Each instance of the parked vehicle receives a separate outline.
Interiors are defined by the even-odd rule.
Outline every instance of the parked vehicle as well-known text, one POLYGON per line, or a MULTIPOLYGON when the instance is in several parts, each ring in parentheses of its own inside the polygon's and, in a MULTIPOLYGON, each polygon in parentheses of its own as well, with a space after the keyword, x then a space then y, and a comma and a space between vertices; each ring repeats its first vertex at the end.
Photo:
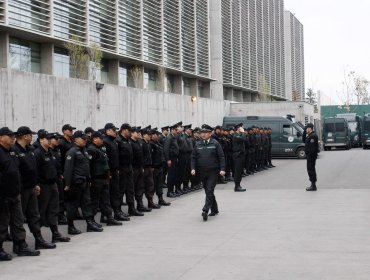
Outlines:
POLYGON ((350 131, 347 120, 344 118, 325 118, 323 126, 323 137, 324 149, 325 151, 329 150, 333 147, 337 147, 337 148, 341 147, 347 150, 351 148, 350 131))
POLYGON ((370 145, 370 114, 365 114, 364 118, 363 116, 362 131, 362 143, 363 149, 367 149, 370 145))
POLYGON ((350 131, 350 136, 351 146, 354 147, 360 147, 362 144, 362 118, 355 113, 343 113, 335 115, 338 118, 343 118, 347 120, 350 131))
POLYGON ((304 143, 302 142, 303 128, 297 123, 285 117, 275 116, 247 116, 243 117, 224 117, 223 124, 226 127, 230 127, 243 122, 244 127, 256 126, 261 127, 270 127, 272 130, 272 157, 296 157, 301 159, 306 157, 304 146, 304 143))

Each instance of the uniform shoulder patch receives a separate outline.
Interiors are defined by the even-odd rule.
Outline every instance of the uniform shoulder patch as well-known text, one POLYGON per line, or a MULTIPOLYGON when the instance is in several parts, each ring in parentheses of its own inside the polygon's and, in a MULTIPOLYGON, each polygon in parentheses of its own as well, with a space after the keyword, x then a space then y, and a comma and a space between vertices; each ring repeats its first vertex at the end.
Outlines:
POLYGON ((310 142, 313 143, 316 141, 313 139, 311 139, 310 142))
POLYGON ((71 160, 72 158, 69 154, 66 158, 66 160, 71 160))

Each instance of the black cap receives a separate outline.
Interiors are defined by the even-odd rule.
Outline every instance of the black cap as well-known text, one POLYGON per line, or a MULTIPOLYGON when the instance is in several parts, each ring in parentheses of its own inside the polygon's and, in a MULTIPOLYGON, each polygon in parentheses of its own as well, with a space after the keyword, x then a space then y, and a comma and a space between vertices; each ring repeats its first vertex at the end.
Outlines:
POLYGON ((309 128, 314 129, 314 125, 312 123, 308 123, 306 126, 306 128, 309 128))
POLYGON ((43 139, 45 138, 49 139, 53 138, 53 134, 48 132, 49 131, 43 130, 39 130, 37 134, 39 139, 43 139))
POLYGON ((73 127, 69 124, 65 124, 64 126, 63 124, 62 131, 68 130, 72 130, 71 131, 76 129, 77 128, 73 127))
POLYGON ((110 129, 117 130, 118 130, 113 123, 107 123, 104 128, 106 130, 110 129))
POLYGON ((188 124, 190 125, 185 125, 182 127, 186 130, 187 129, 191 129, 192 125, 193 124, 188 124))
POLYGON ((4 136, 6 135, 10 136, 14 136, 16 133, 11 130, 7 127, 4 127, 0 128, 0 136, 4 136))
POLYGON ((183 125, 183 122, 181 121, 176 124, 177 126, 178 127, 183 125))
POLYGON ((103 139, 103 134, 97 131, 94 131, 91 136, 92 139, 96 138, 100 138, 103 139))
POLYGON ((86 129, 85 127, 84 133, 87 133, 85 134, 89 133, 93 133, 95 130, 91 127, 87 127, 86 129))
POLYGON ((197 133, 201 131, 202 130, 198 127, 195 127, 193 131, 195 133, 197 133))
POLYGON ((37 133, 32 131, 29 127, 25 126, 22 126, 18 128, 16 134, 18 136, 26 135, 31 134, 36 135, 37 133))
POLYGON ((139 127, 132 127, 131 130, 133 132, 140 132, 141 130, 141 126, 137 126, 139 127))
POLYGON ((220 129, 220 130, 223 129, 220 125, 217 125, 215 128, 215 130, 220 129))
POLYGON ((142 135, 149 134, 150 134, 150 131, 152 131, 146 128, 142 128, 144 129, 141 129, 141 133, 142 135))
POLYGON ((203 124, 201 127, 201 131, 204 132, 210 132, 214 130, 212 127, 206 124, 203 124))
POLYGON ((82 131, 80 130, 78 130, 74 132, 73 137, 74 138, 81 138, 85 139, 86 138, 86 134, 82 131))
POLYGON ((120 130, 122 130, 126 129, 131 130, 131 126, 127 123, 123 123, 125 124, 122 124, 120 130))
POLYGON ((151 130, 152 126, 151 128, 151 125, 148 126, 142 129, 151 130))
POLYGON ((53 138, 58 139, 62 137, 62 135, 57 132, 52 132, 54 133, 48 133, 50 134, 50 138, 53 138))
POLYGON ((169 126, 166 126, 164 127, 161 128, 162 131, 169 130, 169 126))

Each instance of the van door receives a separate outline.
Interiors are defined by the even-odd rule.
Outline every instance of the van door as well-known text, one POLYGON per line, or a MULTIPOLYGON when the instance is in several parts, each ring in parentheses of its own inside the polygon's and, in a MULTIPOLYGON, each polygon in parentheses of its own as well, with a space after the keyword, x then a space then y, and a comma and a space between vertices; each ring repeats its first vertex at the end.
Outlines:
POLYGON ((285 123, 281 123, 281 130, 282 132, 280 138, 280 152, 282 156, 294 156, 295 154, 295 147, 297 146, 296 141, 297 143, 297 130, 291 125, 293 124, 285 123))

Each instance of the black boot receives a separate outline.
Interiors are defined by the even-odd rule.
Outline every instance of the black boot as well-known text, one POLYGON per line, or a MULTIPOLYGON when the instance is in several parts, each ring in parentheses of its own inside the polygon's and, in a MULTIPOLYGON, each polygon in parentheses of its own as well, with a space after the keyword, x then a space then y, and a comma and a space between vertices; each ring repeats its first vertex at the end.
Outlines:
POLYGON ((14 243, 13 246, 13 252, 19 256, 38 256, 40 255, 40 251, 36 250, 34 250, 28 247, 27 243, 24 241, 20 243, 14 243))
POLYGON ((3 247, 2 249, 2 244, 0 244, 0 261, 8 261, 12 260, 12 255, 4 251, 3 247))
POLYGON ((312 182, 310 187, 306 188, 306 191, 317 191, 316 183, 314 182, 312 182))
POLYGON ((61 234, 58 230, 58 226, 56 225, 51 225, 50 227, 52 234, 52 241, 53 243, 60 242, 70 242, 70 238, 69 237, 65 237, 61 235, 61 234))
POLYGON ((41 234, 41 232, 36 232, 35 234, 34 232, 35 244, 35 250, 44 249, 55 249, 56 247, 57 246, 53 243, 49 243, 44 240, 41 234))
POLYGON ((102 214, 100 218, 100 223, 107 223, 108 219, 107 220, 107 216, 105 216, 102 214))
POLYGON ((87 227, 87 232, 102 232, 103 230, 103 228, 99 228, 96 224, 96 222, 92 219, 88 219, 87 221, 86 219, 87 227))
POLYGON ((235 186, 234 191, 237 192, 244 192, 247 190, 243 188, 240 186, 240 183, 235 183, 235 186))
POLYGON ((141 212, 150 212, 153 210, 149 208, 144 206, 142 201, 138 201, 137 204, 137 210, 141 212))
POLYGON ((153 209, 160 209, 161 207, 161 206, 154 203, 152 198, 148 198, 148 208, 153 209))
POLYGON ((163 195, 158 195, 159 199, 158 204, 164 206, 169 206, 172 204, 168 202, 167 202, 163 199, 163 195))
POLYGON ((128 212, 130 216, 144 216, 144 213, 140 212, 141 211, 136 210, 134 206, 133 206, 129 207, 129 208, 128 212))
MULTIPOLYGON (((130 221, 130 218, 125 216, 123 212, 118 212, 114 214, 114 219, 118 221, 130 221)), ((108 224, 108 221, 107 222, 108 224)))
POLYGON ((208 213, 204 211, 202 211, 202 213, 203 221, 207 221, 208 217, 208 213))
POLYGON ((107 226, 122 226, 122 222, 120 222, 112 217, 109 217, 107 221, 107 226))
POLYGON ((171 192, 167 192, 167 197, 172 198, 178 197, 177 196, 175 193, 171 192))
POLYGON ((73 235, 77 235, 83 233, 75 227, 74 224, 73 220, 68 220, 68 234, 73 235))

